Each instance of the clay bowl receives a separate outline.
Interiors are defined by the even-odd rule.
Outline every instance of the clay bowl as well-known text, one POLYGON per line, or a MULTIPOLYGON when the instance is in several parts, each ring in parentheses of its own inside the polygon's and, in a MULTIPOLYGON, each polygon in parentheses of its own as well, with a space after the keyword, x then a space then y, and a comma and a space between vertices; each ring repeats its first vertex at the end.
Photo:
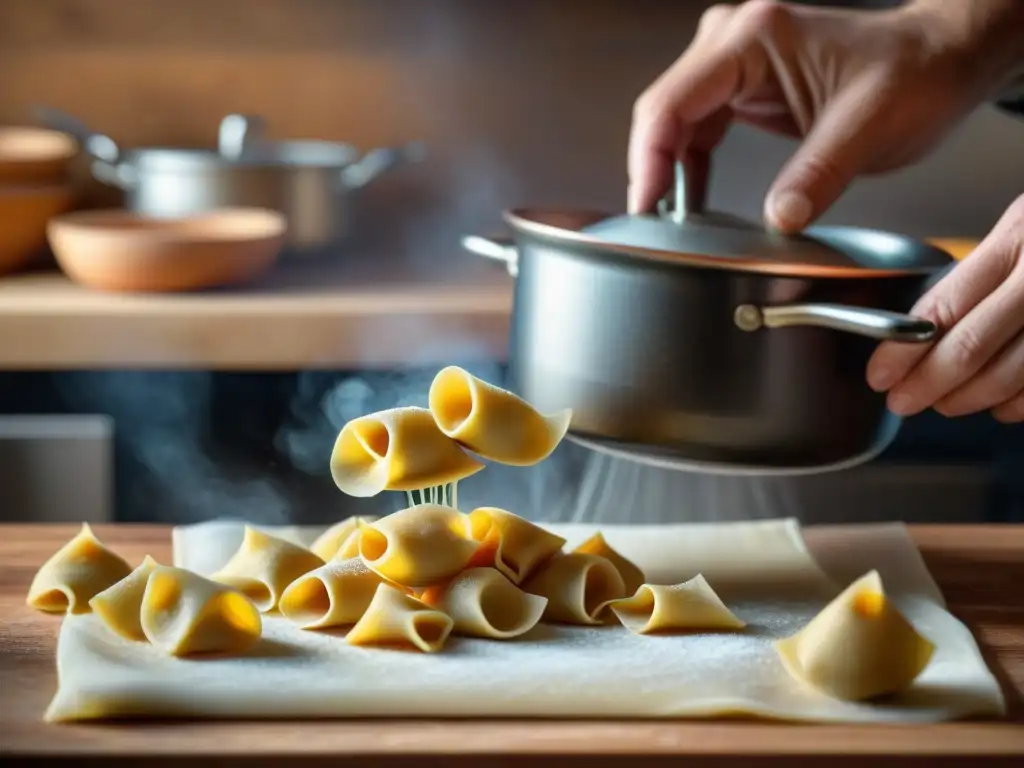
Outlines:
POLYGON ((67 176, 69 164, 78 152, 78 142, 69 135, 58 131, 31 127, 0 127, 0 184, 49 184, 63 181, 67 176))
POLYGON ((205 214, 173 219, 154 218, 119 210, 80 211, 53 219, 49 226, 49 240, 58 264, 69 278, 86 286, 110 291, 161 292, 187 291, 235 284, 254 278, 274 264, 284 243, 287 226, 283 214, 256 208, 226 208, 205 214))
POLYGON ((46 186, 0 186, 0 274, 4 274, 29 265, 45 250, 48 222, 54 217, 71 209, 74 203, 74 195, 70 185, 50 185, 46 186))

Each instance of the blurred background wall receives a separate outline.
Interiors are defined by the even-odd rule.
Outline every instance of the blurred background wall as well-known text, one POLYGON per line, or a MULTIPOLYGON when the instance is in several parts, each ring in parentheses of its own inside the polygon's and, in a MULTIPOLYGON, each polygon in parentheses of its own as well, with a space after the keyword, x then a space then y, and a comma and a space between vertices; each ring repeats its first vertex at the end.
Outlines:
MULTIPOLYGON (((127 146, 162 144, 213 145, 219 119, 229 111, 254 112, 268 117, 274 136, 343 139, 368 147, 422 137, 432 151, 428 164, 383 182, 376 217, 405 215, 425 222, 419 234, 437 253, 453 249, 458 232, 495 224, 501 207, 523 201, 570 202, 583 206, 624 206, 625 152, 632 101, 684 49, 707 2, 697 0, 159 0, 3 0, 0 4, 0 122, 29 121, 33 104, 42 102, 68 110, 127 146)), ((972 117, 936 155, 917 167, 889 177, 859 182, 831 212, 829 220, 889 228, 917 235, 981 236, 1020 189, 1024 175, 1024 123, 985 108, 972 117)), ((717 155, 711 202, 756 217, 766 185, 792 148, 788 142, 737 127, 717 155)))
MULTIPOLYGON (((161 145, 213 146, 220 117, 234 111, 266 116, 273 137, 345 140, 366 148, 423 138, 429 147, 429 161, 382 180, 361 203, 364 235, 399 254, 456 274, 467 258, 458 248, 459 234, 498 226, 501 208, 527 202, 621 209, 624 204, 626 145, 633 99, 685 48, 707 3, 691 0, 4 0, 0 0, 0 124, 31 122, 33 104, 63 108, 127 147, 161 145)), ((219 512, 257 515, 258 509, 303 509, 302 519, 330 519, 342 508, 325 469, 332 434, 316 432, 312 470, 296 466, 273 442, 297 409, 315 410, 337 379, 324 374, 108 374, 0 374, 0 411, 11 413, 86 412, 114 415, 117 516, 122 519, 195 519, 219 512), (164 468, 162 479, 146 473, 154 464, 164 468)), ((981 237, 1024 186, 1024 123, 985 107, 972 116, 932 157, 911 170, 858 182, 826 217, 826 221, 886 228, 920 236, 981 237)), ((970 517, 980 508, 992 466, 1000 463, 1003 479, 1020 476, 1020 442, 985 416, 950 421, 927 414, 909 421, 891 453, 897 462, 959 462, 975 483, 960 496, 937 481, 959 477, 954 469, 927 469, 890 479, 882 495, 902 495, 927 508, 935 497, 951 499, 945 517, 970 517)), ((716 156, 711 196, 713 206, 757 218, 765 189, 793 147, 789 142, 740 127, 733 130, 716 156)), ((116 194, 85 179, 91 205, 115 203, 116 194)), ((824 482, 812 503, 827 506, 840 491, 824 482)), ((862 484, 859 475, 842 479, 851 494, 862 484)), ((68 466, 82 466, 69 452, 68 466)))

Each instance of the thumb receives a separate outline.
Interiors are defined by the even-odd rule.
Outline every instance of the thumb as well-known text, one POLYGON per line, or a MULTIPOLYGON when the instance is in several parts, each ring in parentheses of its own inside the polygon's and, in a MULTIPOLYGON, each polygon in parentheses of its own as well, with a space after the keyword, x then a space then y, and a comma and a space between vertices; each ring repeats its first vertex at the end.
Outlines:
POLYGON ((864 169, 877 149, 884 118, 877 84, 865 80, 850 86, 828 105, 794 155, 779 173, 766 198, 763 216, 769 226, 787 233, 799 231, 810 224, 827 210, 864 169))

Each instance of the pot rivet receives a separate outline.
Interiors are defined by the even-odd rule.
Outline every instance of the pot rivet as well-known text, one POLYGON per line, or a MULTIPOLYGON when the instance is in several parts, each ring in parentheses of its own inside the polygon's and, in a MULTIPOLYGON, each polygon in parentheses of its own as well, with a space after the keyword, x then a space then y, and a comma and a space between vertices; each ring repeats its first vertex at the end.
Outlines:
POLYGON ((744 331, 751 332, 758 330, 763 326, 763 319, 762 314, 758 308, 749 304, 745 304, 737 307, 734 313, 734 321, 737 327, 744 331))

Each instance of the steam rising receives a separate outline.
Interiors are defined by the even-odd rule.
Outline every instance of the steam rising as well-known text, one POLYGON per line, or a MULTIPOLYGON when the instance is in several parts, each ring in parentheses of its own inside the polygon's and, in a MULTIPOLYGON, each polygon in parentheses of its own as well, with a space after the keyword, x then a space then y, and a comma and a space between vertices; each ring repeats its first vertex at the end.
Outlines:
MULTIPOLYGON (((334 488, 328 462, 336 436, 347 421, 369 413, 399 406, 427 406, 429 386, 440 366, 424 362, 399 372, 346 374, 309 371, 299 375, 288 418, 272 439, 277 453, 338 501, 328 509, 297 512, 297 501, 271 478, 266 466, 257 466, 246 473, 235 472, 211 452, 207 435, 212 416, 212 373, 69 373, 58 379, 65 401, 75 410, 106 413, 114 417, 120 445, 148 470, 154 483, 128 502, 150 521, 164 514, 177 524, 219 518, 237 518, 264 525, 334 521, 355 514, 386 514, 407 505, 404 494, 386 493, 370 499, 350 499, 334 488)), ((728 478, 657 469, 593 453, 565 440, 548 459, 532 467, 509 467, 495 463, 459 484, 459 505, 465 512, 479 506, 498 506, 537 521, 571 521, 607 524, 669 522, 800 515, 806 505, 801 486, 781 479, 728 478)), ((507 387, 505 368, 489 361, 484 349, 465 342, 460 347, 464 360, 451 360, 482 379, 507 387)), ((439 351, 426 344, 419 348, 424 360, 437 360, 439 351)))
POLYGON ((120 441, 151 473, 157 487, 143 491, 152 497, 132 499, 132 506, 144 511, 151 521, 156 510, 167 509, 178 523, 196 522, 216 518, 238 518, 264 525, 284 524, 290 520, 288 502, 273 481, 265 477, 230 478, 223 465, 211 459, 204 448, 203 440, 209 421, 211 398, 211 373, 71 373, 57 379, 62 396, 76 410, 106 413, 113 417, 120 441))
MULTIPOLYGON (((292 420, 276 434, 275 445, 299 470, 322 477, 330 484, 329 456, 338 432, 347 421, 369 413, 401 406, 427 407, 429 387, 439 367, 423 365, 396 373, 364 373, 349 375, 326 386, 324 374, 309 372, 302 374, 298 396, 292 404, 292 420)), ((571 516, 583 451, 577 447, 563 443, 548 459, 532 467, 509 467, 491 462, 485 470, 459 483, 459 507, 466 511, 478 506, 496 506, 506 508, 528 518, 543 520, 567 519, 571 516)), ((385 494, 374 498, 349 500, 349 514, 385 514, 406 505, 404 494, 385 494)), ((480 362, 488 356, 481 353, 474 360, 452 361, 484 380, 500 385, 505 384, 505 371, 496 363, 480 362)), ((463 345, 464 354, 469 355, 467 345, 463 345)))
MULTIPOLYGON (((401 405, 426 406, 429 386, 440 365, 420 363, 401 372, 351 375, 309 371, 300 375, 287 422, 279 428, 273 441, 278 453, 326 491, 328 509, 298 509, 299 501, 268 476, 269 467, 258 464, 242 473, 212 452, 207 436, 213 413, 211 373, 66 373, 55 378, 65 403, 74 411, 107 413, 115 419, 119 446, 147 468, 153 482, 127 500, 139 519, 184 523, 220 518, 243 519, 257 524, 328 523, 355 514, 383 514, 405 506, 405 494, 385 493, 370 499, 351 499, 333 487, 328 458, 339 430, 350 418, 401 405)), ((897 518, 890 505, 873 502, 879 492, 857 472, 790 478, 726 477, 660 469, 589 452, 565 440, 548 459, 533 467, 507 467, 495 463, 459 484, 460 509, 497 505, 537 521, 576 521, 605 525, 761 518, 787 516, 812 517, 815 522, 841 522, 855 514, 860 522, 897 518)), ((495 385, 507 385, 503 368, 487 360, 480 349, 474 361, 450 360, 495 385)), ((899 505, 909 519, 934 519, 935 495, 926 496, 919 505, 900 495, 899 505)), ((971 498, 962 508, 942 513, 944 519, 972 520, 971 498)), ((424 350, 424 358, 436 359, 435 350, 424 350)), ((118 473, 126 470, 119 457, 118 473)))

